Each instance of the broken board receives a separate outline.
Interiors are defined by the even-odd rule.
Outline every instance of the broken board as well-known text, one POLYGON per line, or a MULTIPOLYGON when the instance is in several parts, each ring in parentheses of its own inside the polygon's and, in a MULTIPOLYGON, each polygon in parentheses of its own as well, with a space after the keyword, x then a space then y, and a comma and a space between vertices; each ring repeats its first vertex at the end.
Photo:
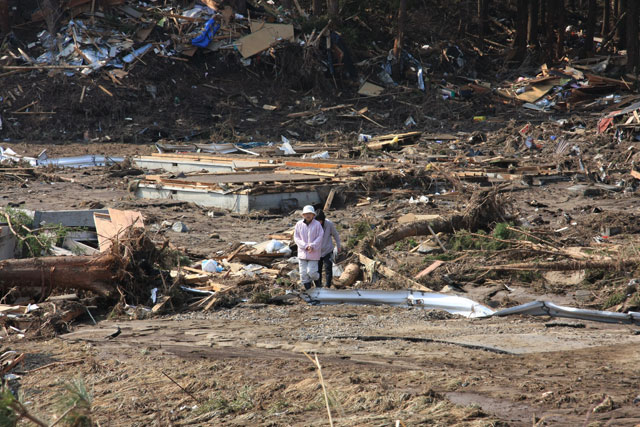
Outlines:
POLYGON ((398 218, 398 223, 402 224, 406 224, 421 221, 432 221, 442 219, 441 215, 431 214, 418 214, 408 213, 398 218))
POLYGON ((237 40, 236 45, 243 58, 248 58, 269 48, 280 40, 293 40, 294 36, 293 26, 286 24, 264 24, 263 28, 237 40))
POLYGON ((141 213, 133 211, 125 211, 113 209, 108 209, 109 214, 94 213, 94 220, 98 238, 99 248, 101 252, 107 251, 111 246, 112 242, 118 238, 124 231, 130 228, 144 228, 143 218, 141 213))
POLYGON ((384 88, 380 86, 374 84, 370 82, 365 82, 360 88, 358 91, 358 94, 366 96, 379 96, 384 90, 384 88))

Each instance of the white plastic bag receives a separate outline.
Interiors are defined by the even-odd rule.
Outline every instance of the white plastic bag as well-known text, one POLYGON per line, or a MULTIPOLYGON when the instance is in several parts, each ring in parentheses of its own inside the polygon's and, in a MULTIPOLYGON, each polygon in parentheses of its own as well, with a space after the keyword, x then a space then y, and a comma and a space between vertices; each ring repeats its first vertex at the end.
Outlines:
POLYGON ((278 252, 286 245, 280 241, 274 239, 269 242, 265 248, 265 253, 271 253, 278 252))
POLYGON ((204 272, 208 272, 212 273, 217 272, 221 272, 223 271, 223 267, 218 264, 215 260, 210 259, 208 260, 203 260, 202 263, 202 269, 204 272))

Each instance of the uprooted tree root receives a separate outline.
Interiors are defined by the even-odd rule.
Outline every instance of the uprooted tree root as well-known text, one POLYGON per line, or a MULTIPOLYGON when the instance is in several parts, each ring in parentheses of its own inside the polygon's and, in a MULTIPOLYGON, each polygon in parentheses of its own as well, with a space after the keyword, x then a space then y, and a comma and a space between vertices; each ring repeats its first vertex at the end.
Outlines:
POLYGON ((163 276, 157 265, 162 262, 165 255, 164 248, 158 249, 142 229, 127 229, 118 239, 113 241, 109 250, 96 256, 45 257, 19 259, 11 259, 0 262, 0 288, 6 296, 8 292, 13 296, 28 296, 37 301, 43 301, 54 291, 73 289, 83 291, 90 291, 111 301, 118 295, 117 289, 133 304, 149 299, 149 289, 163 283, 163 276))
POLYGON ((464 229, 471 231, 488 228, 493 224, 499 222, 507 222, 509 217, 507 210, 510 204, 507 197, 501 193, 499 187, 490 189, 480 189, 473 192, 466 207, 461 213, 435 220, 421 221, 399 226, 385 231, 366 241, 361 242, 361 248, 375 248, 380 250, 396 242, 412 236, 430 235, 432 233, 452 233, 456 230, 464 229))

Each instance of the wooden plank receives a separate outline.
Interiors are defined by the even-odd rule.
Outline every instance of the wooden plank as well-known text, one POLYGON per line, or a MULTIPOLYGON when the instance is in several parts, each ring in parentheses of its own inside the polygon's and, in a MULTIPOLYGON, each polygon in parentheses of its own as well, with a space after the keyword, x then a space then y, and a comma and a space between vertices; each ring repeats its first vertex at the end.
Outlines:
POLYGON ((398 218, 398 223, 402 224, 406 224, 419 221, 428 221, 437 220, 443 218, 439 215, 433 214, 418 214, 408 213, 398 218))
POLYGON ((630 173, 634 179, 635 178, 636 180, 640 180, 640 172, 633 170, 631 170, 630 173))
POLYGON ((335 187, 332 187, 326 200, 324 205, 323 209, 325 213, 329 211, 330 208, 334 198, 335 197, 336 189, 335 187))
POLYGON ((286 116, 289 118, 295 118, 306 117, 316 115, 320 113, 338 109, 348 108, 353 106, 353 104, 342 104, 333 106, 321 108, 316 110, 311 110, 299 112, 291 113, 286 116))
POLYGON ((443 264, 444 264, 444 261, 438 260, 436 260, 430 265, 426 268, 420 272, 413 278, 418 279, 419 279, 429 274, 434 271, 443 264))
POLYGON ((294 36, 293 26, 289 24, 271 24, 271 27, 266 27, 236 40, 235 44, 243 57, 244 58, 248 58, 269 48, 280 40, 292 40, 294 36))
POLYGON ((227 259, 228 263, 229 262, 246 246, 243 244, 241 244, 231 253, 227 259))
POLYGON ((204 308, 204 309, 202 310, 207 311, 217 302, 219 298, 215 295, 212 295, 206 299, 210 299, 210 300, 204 308))
POLYGON ((372 138, 372 141, 376 142, 377 141, 393 140, 396 136, 399 139, 417 138, 421 136, 423 132, 417 131, 413 131, 411 132, 396 134, 390 134, 377 136, 372 138))
POLYGON ((154 313, 161 312, 170 301, 170 297, 168 296, 163 296, 159 298, 158 298, 157 302, 153 307, 151 311, 154 313))
POLYGON ((101 252, 107 251, 111 246, 113 240, 117 239, 122 232, 130 227, 137 228, 144 228, 143 218, 139 212, 131 211, 124 211, 113 209, 108 209, 109 215, 94 213, 94 221, 98 238, 99 248, 101 252))
POLYGON ((130 227, 137 228, 144 228, 144 224, 143 217, 141 213, 136 211, 120 210, 109 208, 108 210, 111 221, 121 231, 125 229, 130 227))
POLYGON ((318 176, 323 177, 333 177, 337 176, 333 173, 317 171, 301 170, 276 170, 275 173, 284 174, 308 175, 318 176))
POLYGON ((26 312, 27 306, 13 305, 0 304, 0 313, 12 313, 25 314, 26 312))
POLYGON ((106 251, 111 247, 112 239, 116 237, 118 232, 115 226, 111 221, 108 215, 94 213, 94 221, 98 239, 99 249, 102 253, 106 251))
POLYGON ((549 81, 541 82, 537 82, 530 85, 528 89, 524 92, 516 95, 517 99, 525 102, 534 103, 542 97, 546 95, 555 85, 559 84, 559 79, 554 79, 549 81))

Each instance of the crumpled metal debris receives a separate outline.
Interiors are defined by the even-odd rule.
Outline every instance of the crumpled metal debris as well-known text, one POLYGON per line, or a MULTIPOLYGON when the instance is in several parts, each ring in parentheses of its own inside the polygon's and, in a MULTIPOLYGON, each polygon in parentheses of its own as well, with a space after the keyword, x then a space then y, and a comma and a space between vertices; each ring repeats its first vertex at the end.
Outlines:
POLYGON ((315 288, 301 294, 302 298, 313 304, 326 304, 330 305, 342 303, 360 305, 389 305, 407 307, 414 307, 443 310, 453 314, 461 315, 469 318, 490 316, 494 312, 490 309, 469 299, 458 296, 410 290, 400 290, 396 291, 384 290, 360 289, 341 290, 322 288, 315 288))
POLYGON ((0 163, 13 162, 11 163, 27 162, 30 166, 37 167, 47 166, 62 167, 83 167, 104 166, 123 162, 125 158, 119 157, 114 157, 98 155, 87 155, 70 157, 54 158, 49 159, 44 149, 37 157, 30 157, 19 155, 9 147, 5 148, 0 147, 0 163))
POLYGON ((477 318, 500 317, 512 315, 526 315, 559 317, 609 323, 619 323, 640 325, 640 312, 619 313, 562 306, 546 301, 536 301, 501 310, 496 312, 485 306, 469 299, 454 295, 408 290, 393 290, 355 289, 343 290, 320 288, 315 288, 302 293, 301 297, 309 303, 327 305, 343 304, 364 305, 388 305, 406 307, 418 307, 426 309, 444 310, 452 314, 460 315, 470 318, 477 318))
POLYGON ((542 316, 546 315, 554 317, 561 317, 609 323, 623 323, 640 325, 640 312, 619 313, 615 312, 575 308, 557 305, 553 303, 544 301, 536 301, 509 308, 495 312, 493 316, 503 316, 521 314, 537 316, 542 316))

